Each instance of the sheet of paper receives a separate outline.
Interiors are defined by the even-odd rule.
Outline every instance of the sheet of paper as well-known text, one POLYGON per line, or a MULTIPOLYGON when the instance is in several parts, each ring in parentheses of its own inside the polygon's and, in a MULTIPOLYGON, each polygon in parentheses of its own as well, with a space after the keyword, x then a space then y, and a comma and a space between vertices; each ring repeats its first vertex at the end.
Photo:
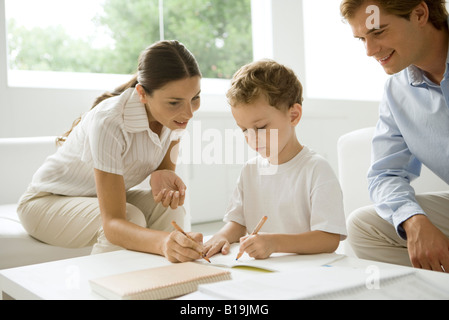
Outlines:
MULTIPOLYGON (((239 244, 234 242, 231 246, 230 253, 226 255, 218 254, 210 258, 212 265, 231 268, 257 268, 263 270, 276 272, 277 271, 284 271, 295 270, 295 269, 328 264, 345 257, 344 255, 340 255, 335 253, 327 254, 301 255, 293 254, 276 253, 271 255, 268 259, 258 260, 252 258, 246 253, 238 260, 236 262, 236 258, 239 251, 239 244)), ((209 264, 205 260, 197 262, 209 264)))
MULTIPOLYGON (((381 287, 369 290, 366 282, 370 280, 364 269, 357 269, 345 267, 309 267, 300 269, 260 275, 246 279, 229 281, 206 285, 199 285, 199 291, 214 296, 224 299, 240 299, 260 300, 269 299, 280 300, 303 299, 319 297, 324 294, 329 298, 343 298, 351 293, 355 297, 361 293, 366 295, 371 293, 375 294, 388 285, 391 286, 389 280, 400 279, 404 277, 413 275, 413 271, 405 270, 383 270, 380 281, 381 287)), ((398 292, 402 292, 401 286, 391 287, 398 292)))

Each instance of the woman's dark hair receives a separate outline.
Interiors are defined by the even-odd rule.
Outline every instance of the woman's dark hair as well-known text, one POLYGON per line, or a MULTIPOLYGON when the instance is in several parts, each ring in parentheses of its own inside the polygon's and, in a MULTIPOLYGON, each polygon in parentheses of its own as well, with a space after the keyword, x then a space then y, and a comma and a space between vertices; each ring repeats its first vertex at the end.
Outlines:
MULTIPOLYGON (((175 40, 167 40, 154 43, 140 54, 137 71, 130 81, 118 87, 113 92, 106 92, 97 98, 91 108, 92 109, 106 99, 122 94, 125 90, 135 87, 138 83, 143 87, 147 94, 151 95, 154 91, 163 87, 169 82, 197 76, 202 76, 197 62, 192 53, 181 43, 175 40)), ((80 116, 72 125, 71 129, 58 138, 56 142, 61 143, 65 141, 74 128, 80 122, 81 118, 80 116)))

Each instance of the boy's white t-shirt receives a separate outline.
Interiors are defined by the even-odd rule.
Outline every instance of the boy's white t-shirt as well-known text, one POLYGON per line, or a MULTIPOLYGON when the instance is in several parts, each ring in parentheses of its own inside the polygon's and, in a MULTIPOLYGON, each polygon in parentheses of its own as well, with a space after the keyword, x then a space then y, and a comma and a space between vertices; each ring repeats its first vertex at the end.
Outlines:
POLYGON ((224 219, 225 222, 233 221, 246 227, 250 234, 265 214, 269 218, 259 232, 273 233, 296 234, 317 230, 341 235, 341 240, 347 237, 346 227, 341 187, 331 167, 324 158, 304 146, 303 150, 289 162, 275 166, 269 164, 268 160, 259 156, 247 162, 243 168, 224 219))

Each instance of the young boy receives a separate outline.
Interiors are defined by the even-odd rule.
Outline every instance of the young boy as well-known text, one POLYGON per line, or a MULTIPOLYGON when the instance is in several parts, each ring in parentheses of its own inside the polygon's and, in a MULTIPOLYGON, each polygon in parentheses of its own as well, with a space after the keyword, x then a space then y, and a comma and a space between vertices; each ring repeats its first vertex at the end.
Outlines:
POLYGON ((302 86, 292 70, 271 60, 265 60, 249 64, 241 68, 234 76, 231 87, 227 95, 235 122, 243 130, 248 145, 259 153, 258 157, 247 162, 243 168, 224 220, 227 224, 205 244, 208 257, 220 252, 227 255, 231 244, 240 240, 240 253, 247 252, 249 256, 258 259, 265 259, 275 252, 304 254, 327 253, 334 252, 340 243, 346 236, 346 230, 340 185, 333 171, 326 160, 305 146, 301 145, 296 136, 295 129, 302 116, 302 86), (257 235, 249 235, 265 214, 269 218, 257 235))

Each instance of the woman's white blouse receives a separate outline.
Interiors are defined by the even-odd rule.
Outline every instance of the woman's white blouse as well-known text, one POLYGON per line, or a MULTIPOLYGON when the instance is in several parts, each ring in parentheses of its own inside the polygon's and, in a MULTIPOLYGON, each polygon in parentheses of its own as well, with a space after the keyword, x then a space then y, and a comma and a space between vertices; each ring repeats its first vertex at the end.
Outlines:
POLYGON ((94 168, 106 172, 124 176, 126 191, 141 182, 159 167, 172 141, 180 138, 175 132, 163 126, 160 136, 150 130, 145 105, 141 103, 137 92, 134 88, 130 88, 117 97, 110 98, 105 100, 83 116, 81 121, 74 129, 67 140, 57 152, 46 159, 44 163, 34 175, 30 186, 33 191, 41 191, 70 196, 96 196, 96 191, 94 175, 94 168))

